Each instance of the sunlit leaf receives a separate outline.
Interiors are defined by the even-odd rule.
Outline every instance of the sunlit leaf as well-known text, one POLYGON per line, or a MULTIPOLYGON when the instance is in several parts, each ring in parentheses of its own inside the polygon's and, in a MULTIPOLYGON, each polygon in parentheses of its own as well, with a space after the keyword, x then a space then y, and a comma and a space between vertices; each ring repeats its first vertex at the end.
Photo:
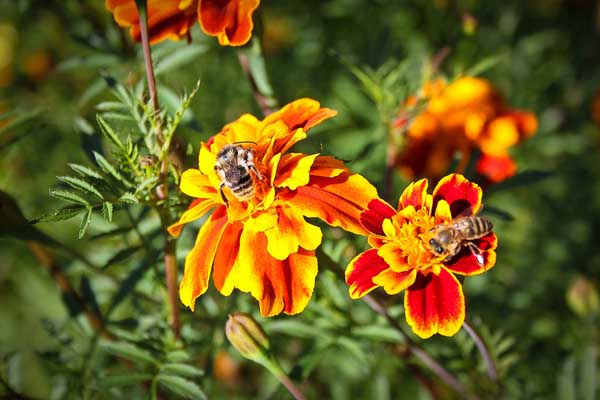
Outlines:
POLYGON ((56 178, 67 184, 73 188, 82 190, 82 191, 90 193, 96 196, 102 200, 103 196, 93 185, 81 179, 73 177, 67 176, 59 176, 56 178))
POLYGON ((104 219, 108 222, 112 222, 113 210, 113 204, 109 202, 104 202, 102 207, 102 211, 104 219))
POLYGON ((84 236, 86 231, 89 226, 92 216, 93 208, 89 207, 81 222, 79 229, 78 237, 80 240, 84 236))
POLYGON ((63 200, 76 203, 87 206, 91 204, 87 200, 75 193, 64 190, 56 189, 50 189, 49 194, 54 197, 63 200))
POLYGON ((119 341, 100 341, 99 347, 102 351, 121 357, 128 360, 144 364, 154 364, 158 362, 151 353, 131 343, 119 341))
POLYGON ((169 375, 160 373, 157 378, 160 385, 165 388, 177 394, 189 399, 197 400, 203 400, 208 398, 200 388, 200 387, 191 381, 186 379, 179 376, 169 375))
POLYGON ((98 179, 103 179, 102 175, 90 168, 82 165, 72 163, 68 163, 69 167, 82 176, 86 177, 90 177, 98 179))
POLYGON ((204 375, 204 371, 198 368, 188 364, 180 363, 169 363, 163 364, 160 368, 161 374, 167 374, 192 378, 202 376, 204 375))

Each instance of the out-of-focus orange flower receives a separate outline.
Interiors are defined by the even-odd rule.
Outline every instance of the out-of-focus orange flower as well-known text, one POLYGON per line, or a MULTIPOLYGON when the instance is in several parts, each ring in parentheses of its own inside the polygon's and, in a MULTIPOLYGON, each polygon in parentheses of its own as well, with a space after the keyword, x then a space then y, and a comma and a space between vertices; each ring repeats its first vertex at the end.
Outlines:
MULTIPOLYGON (((197 19, 206 34, 217 37, 221 45, 241 46, 249 41, 251 37, 253 26, 252 16, 261 0, 147 0, 149 36, 151 45, 167 39, 178 40, 184 37, 190 39, 190 29, 197 19)), ((141 41, 138 11, 134 0, 105 0, 105 6, 114 16, 115 21, 121 26, 130 28, 130 35, 136 41, 141 41)))
MULTIPOLYGON (((471 152, 476 148, 480 149, 483 155, 505 160, 510 157, 507 150, 534 134, 537 129, 537 119, 531 112, 511 109, 504 103, 501 96, 491 83, 483 79, 471 77, 463 77, 448 85, 441 80, 434 81, 435 85, 428 85, 420 96, 428 100, 427 108, 415 117, 406 132, 407 139, 406 148, 398 157, 397 163, 401 171, 411 179, 418 176, 424 176, 434 180, 440 178, 446 171, 455 155, 459 155, 458 172, 463 171, 467 164, 471 152)), ((512 169, 500 173, 496 170, 488 170, 484 167, 491 164, 483 162, 477 172, 493 182, 501 175, 505 178, 513 175, 516 171, 512 169)), ((402 110, 398 118, 406 120, 407 110, 402 110)), ((409 99, 405 108, 414 107, 415 100, 409 99)))
POLYGON ((206 291, 211 271, 216 289, 225 295, 230 295, 235 287, 259 300, 261 315, 272 316, 280 313, 297 314, 305 308, 313 292, 317 268, 315 249, 321 244, 322 234, 318 227, 307 222, 304 217, 317 217, 332 225, 360 234, 366 233, 359 220, 360 214, 370 200, 377 197, 377 190, 363 177, 349 172, 342 162, 328 156, 287 152, 293 145, 306 137, 309 129, 336 114, 333 110, 321 107, 317 101, 310 99, 300 99, 289 104, 261 121, 247 114, 227 125, 207 143, 202 143, 199 158, 199 168, 186 170, 182 175, 180 189, 187 195, 196 198, 177 223, 170 227, 171 234, 178 235, 185 224, 201 217, 210 210, 215 210, 199 231, 195 245, 186 258, 184 274, 179 293, 182 303, 193 309, 196 299, 206 291), (219 153, 229 144, 239 151, 237 161, 243 163, 237 168, 219 168, 236 157, 236 152, 219 153), (222 182, 237 174, 240 181, 231 188, 222 182))
POLYGON ((346 270, 346 281, 350 287, 348 292, 352 298, 359 298, 378 287, 383 287, 388 294, 393 295, 405 290, 404 303, 407 322, 418 336, 426 339, 436 333, 452 337, 459 329, 465 320, 465 301, 461 285, 454 274, 470 276, 482 273, 495 265, 496 258, 497 236, 491 231, 485 231, 484 236, 468 242, 478 248, 479 253, 474 253, 464 242, 455 254, 449 257, 445 254, 435 252, 431 241, 439 224, 450 224, 460 216, 476 214, 482 207, 482 192, 480 187, 458 174, 452 174, 441 179, 431 194, 427 194, 428 181, 424 178, 408 186, 400 197, 397 211, 386 203, 378 199, 372 200, 361 216, 362 223, 369 232, 368 240, 372 248, 360 254, 351 261, 346 270))

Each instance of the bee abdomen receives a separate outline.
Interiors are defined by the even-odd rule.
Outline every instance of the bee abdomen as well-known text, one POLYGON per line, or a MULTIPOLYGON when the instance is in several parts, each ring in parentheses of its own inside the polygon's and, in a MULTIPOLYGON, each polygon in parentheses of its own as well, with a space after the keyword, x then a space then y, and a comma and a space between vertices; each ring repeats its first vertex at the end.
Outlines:
POLYGON ((486 235, 493 230, 493 224, 488 218, 481 216, 477 217, 472 217, 471 231, 472 237, 480 238, 486 235))
POLYGON ((230 187, 232 192, 238 200, 247 200, 254 195, 254 187, 253 182, 251 176, 248 174, 241 178, 237 185, 230 187))

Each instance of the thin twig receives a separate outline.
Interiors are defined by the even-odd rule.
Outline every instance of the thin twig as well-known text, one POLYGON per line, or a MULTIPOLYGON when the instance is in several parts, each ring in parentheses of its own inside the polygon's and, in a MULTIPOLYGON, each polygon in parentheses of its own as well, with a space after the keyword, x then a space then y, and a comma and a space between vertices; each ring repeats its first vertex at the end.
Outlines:
POLYGON ((485 363, 488 375, 490 379, 494 382, 496 382, 498 377, 496 367, 494 363, 493 359, 490 353, 483 340, 476 330, 465 320, 462 327, 472 339, 474 342, 485 363))
MULTIPOLYGON (((158 211, 161 218, 161 223, 164 234, 164 252, 165 274, 166 283, 171 315, 171 326, 175 334, 179 335, 180 326, 179 321, 179 311, 177 293, 177 263, 175 254, 176 250, 176 240, 170 236, 167 230, 169 223, 169 218, 168 205, 165 203, 158 206, 158 211)), ((144 0, 136 0, 138 7, 141 40, 143 49, 145 66, 151 100, 155 117, 160 118, 160 109, 158 99, 149 40, 147 18, 147 2, 144 0)), ((167 182, 168 162, 168 158, 164 153, 168 154, 168 151, 161 153, 160 182, 157 189, 157 193, 161 201, 168 199, 168 186, 167 182)), ((157 124, 156 131, 158 148, 162 149, 163 144, 162 123, 159 119, 157 124)))
POLYGON ((305 398, 303 394, 300 390, 295 384, 286 374, 281 371, 281 373, 277 374, 276 375, 277 379, 281 382, 292 396, 297 400, 305 400, 305 398))
POLYGON ((259 39, 253 38, 249 47, 242 49, 237 52, 239 61, 243 72, 250 84, 252 88, 254 96, 264 116, 266 116, 272 113, 276 110, 278 102, 274 95, 273 90, 269 82, 262 53, 259 39), (252 58, 253 62, 250 60, 249 53, 252 58), (259 80, 259 75, 261 79, 259 80))

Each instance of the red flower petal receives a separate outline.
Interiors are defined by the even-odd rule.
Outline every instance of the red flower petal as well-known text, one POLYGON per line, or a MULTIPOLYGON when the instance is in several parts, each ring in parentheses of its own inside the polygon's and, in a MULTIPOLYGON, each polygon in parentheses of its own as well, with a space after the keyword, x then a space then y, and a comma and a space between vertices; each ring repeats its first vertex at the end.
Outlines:
POLYGON ((482 192, 480 187, 476 184, 468 180, 463 176, 459 174, 450 174, 440 180, 433 192, 433 206, 434 210, 439 200, 444 199, 449 205, 453 217, 461 215, 469 215, 476 214, 481 207, 482 192))
POLYGON ((384 234, 382 227, 383 222, 385 219, 393 217, 396 213, 394 209, 384 201, 380 199, 373 199, 367 204, 367 209, 360 214, 360 222, 369 232, 383 236, 384 234))
POLYGON ((423 208, 426 200, 427 191, 428 183, 427 179, 422 179, 418 181, 413 183, 412 183, 406 188, 402 194, 399 199, 398 206, 398 211, 410 205, 414 206, 416 210, 423 208))
POLYGON ((213 268, 213 281, 216 288, 220 293, 227 296, 232 293, 235 283, 235 274, 231 274, 235 267, 240 245, 240 238, 243 228, 243 224, 239 222, 235 222, 226 226, 216 251, 213 268))
POLYGON ((422 338, 428 338, 437 333, 446 336, 451 336, 457 333, 464 321, 465 315, 465 301, 461 286, 457 279, 449 272, 442 268, 439 276, 431 273, 426 276, 419 274, 415 283, 407 289, 404 301, 407 322, 415 333, 422 338))
POLYGON ((216 250, 224 230, 227 225, 227 217, 225 207, 217 209, 212 215, 210 219, 205 222, 198 234, 195 245, 186 258, 185 263, 184 275, 180 284, 179 293, 181 302, 193 310, 195 305, 195 300, 207 290, 209 277, 215 255, 216 250))
POLYGON ((356 299, 365 295, 377 287, 379 286, 371 281, 376 275, 389 268, 389 267, 381 257, 377 253, 377 249, 370 249, 360 254, 350 262, 345 272, 346 282, 349 286, 349 294, 351 298, 356 299))
POLYGON ((469 249, 465 247, 454 257, 448 262, 443 263, 447 269, 455 273, 462 275, 476 275, 487 271, 495 265, 496 259, 496 255, 495 250, 497 246, 497 236, 493 233, 491 233, 486 236, 477 240, 471 242, 480 249, 484 260, 483 265, 479 264, 476 258, 469 249))

